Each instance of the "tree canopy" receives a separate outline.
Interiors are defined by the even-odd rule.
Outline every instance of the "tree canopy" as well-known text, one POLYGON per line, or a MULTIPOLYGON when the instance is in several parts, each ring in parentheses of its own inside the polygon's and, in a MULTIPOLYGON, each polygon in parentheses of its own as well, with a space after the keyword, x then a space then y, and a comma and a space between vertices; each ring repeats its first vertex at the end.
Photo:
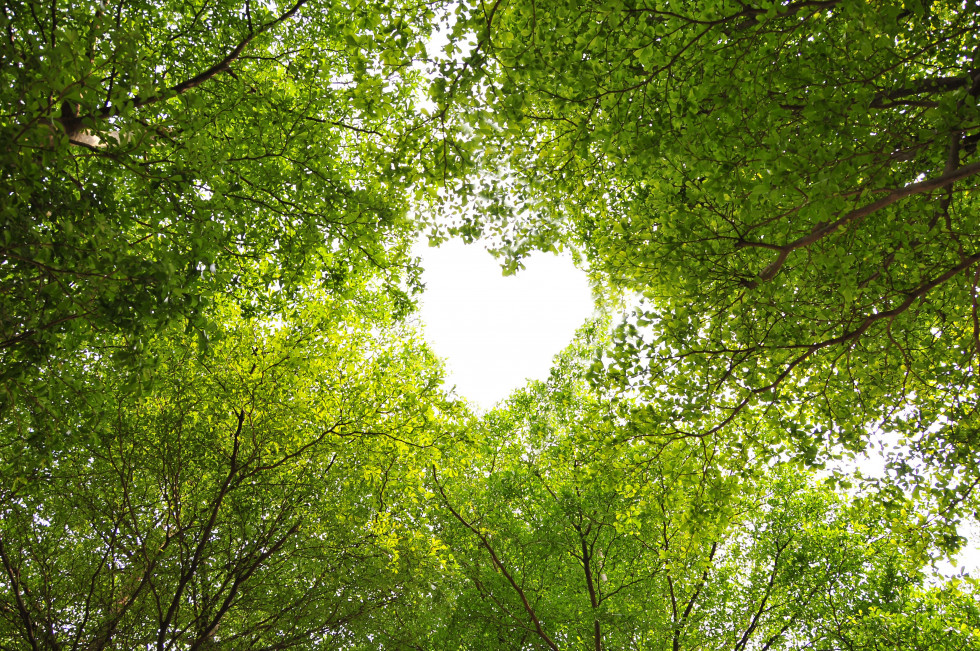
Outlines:
MULTIPOLYGON (((141 350, 148 336, 170 325, 184 325, 206 339, 212 326, 207 305, 217 295, 233 293, 245 308, 267 314, 288 306, 306 285, 327 286, 338 292, 354 290, 372 275, 385 276, 392 291, 404 293, 408 225, 406 193, 419 174, 427 128, 408 111, 419 80, 412 61, 423 51, 431 13, 424 5, 336 5, 301 1, 287 5, 232 2, 177 4, 118 2, 39 5, 32 1, 5 4, 1 18, 7 41, 0 51, 3 255, 0 343, 4 406, 32 408, 41 422, 58 415, 52 397, 37 391, 32 376, 39 366, 53 373, 61 359, 99 346, 131 357, 137 369, 148 361, 141 350)), ((49 388, 66 379, 47 376, 49 388)))
POLYGON ((226 337, 203 359, 193 342, 168 339, 152 342, 160 353, 152 396, 136 397, 117 384, 110 398, 114 405, 101 436, 56 455, 51 464, 28 482, 6 481, 2 489, 4 515, 0 535, 0 553, 5 579, 0 611, 0 643, 5 648, 135 648, 302 648, 313 642, 320 648, 339 648, 359 635, 362 620, 395 599, 413 577, 409 569, 415 557, 424 556, 430 543, 401 518, 414 484, 409 458, 433 444, 427 423, 437 399, 438 372, 431 354, 383 314, 339 319, 336 304, 309 305, 296 320, 277 329, 241 321, 226 313, 226 337))
POLYGON ((914 588, 927 557, 929 529, 911 521, 903 525, 878 506, 836 495, 812 475, 786 466, 769 469, 764 482, 751 481, 716 462, 725 451, 688 440, 678 441, 652 458, 647 443, 611 447, 608 442, 622 426, 603 416, 604 405, 585 386, 587 362, 578 348, 558 360, 549 382, 533 383, 483 420, 472 450, 456 448, 470 463, 431 474, 440 533, 451 551, 464 588, 457 588, 446 627, 487 648, 555 649, 630 649, 961 648, 975 643, 973 630, 979 622, 972 594, 914 588), (925 604, 940 602, 950 608, 940 615, 925 604), (949 624, 963 621, 965 635, 949 624))
POLYGON ((512 2, 474 2, 456 30, 476 43, 462 64, 446 65, 446 74, 475 83, 480 93, 440 93, 446 106, 462 106, 459 138, 491 172, 474 181, 488 210, 463 214, 450 228, 465 235, 487 234, 513 267, 531 249, 576 245, 603 281, 632 292, 641 300, 603 360, 612 382, 647 395, 663 438, 701 436, 723 429, 742 432, 745 444, 764 442, 816 462, 836 447, 865 451, 871 432, 888 432, 901 442, 891 469, 899 479, 914 485, 927 465, 941 474, 935 498, 948 510, 977 489, 977 368, 980 352, 977 142, 980 138, 980 70, 976 13, 954 2, 857 3, 835 2, 512 2))
POLYGON ((980 648, 977 578, 934 571, 963 541, 960 526, 979 512, 978 372, 980 353, 978 186, 980 126, 980 11, 952 2, 534 0, 293 2, 100 0, 75 4, 14 0, 0 15, 0 649, 581 649, 939 651, 980 648), (422 282, 409 247, 423 237, 484 239, 510 272, 533 250, 571 249, 593 278, 600 313, 556 359, 549 379, 531 381, 485 414, 443 387, 443 370, 412 313, 422 282), (880 444, 886 472, 869 480, 847 464, 880 444))

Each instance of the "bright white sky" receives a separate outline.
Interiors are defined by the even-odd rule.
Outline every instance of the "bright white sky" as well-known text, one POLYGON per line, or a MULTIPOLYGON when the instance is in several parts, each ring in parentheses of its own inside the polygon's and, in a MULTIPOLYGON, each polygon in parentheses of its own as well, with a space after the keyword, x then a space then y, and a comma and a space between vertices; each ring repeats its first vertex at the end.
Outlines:
POLYGON ((577 269, 568 257, 537 253, 525 261, 526 268, 515 275, 504 277, 498 262, 478 244, 468 245, 454 239, 434 249, 420 242, 414 252, 423 259, 425 290, 421 298, 421 313, 427 339, 437 354, 444 358, 448 373, 448 384, 456 386, 457 394, 485 411, 524 384, 526 379, 546 379, 553 356, 567 346, 576 330, 593 314, 593 301, 585 273, 577 269))

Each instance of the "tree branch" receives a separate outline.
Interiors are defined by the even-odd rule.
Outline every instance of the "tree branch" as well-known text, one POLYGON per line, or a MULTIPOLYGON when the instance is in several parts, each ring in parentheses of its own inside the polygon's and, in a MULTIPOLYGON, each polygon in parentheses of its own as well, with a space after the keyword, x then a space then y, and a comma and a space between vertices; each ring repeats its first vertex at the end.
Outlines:
POLYGON ((573 527, 578 534, 580 540, 582 557, 581 558, 583 565, 587 588, 589 593, 590 601, 593 610, 594 630, 594 647, 595 651, 602 651, 602 642, 601 626, 598 618, 596 614, 599 604, 596 591, 591 567, 592 555, 586 537, 580 525, 573 523, 573 527))
MULTIPOLYGON (((776 260, 758 273, 758 280, 745 283, 751 288, 757 286, 758 282, 764 282, 772 280, 783 266, 791 252, 811 245, 835 232, 850 223, 863 218, 891 205, 904 198, 949 186, 958 181, 980 173, 980 161, 948 171, 937 177, 908 185, 891 191, 885 197, 847 213, 830 223, 819 224, 808 234, 780 247, 776 260)), ((769 244, 758 242, 741 242, 740 246, 752 246, 762 248, 773 248, 769 244)))
POLYGON ((486 536, 461 516, 453 507, 447 495, 438 480, 435 465, 431 465, 433 480, 447 507, 455 519, 476 535, 482 545, 488 552, 493 562, 494 566, 498 569, 521 599, 524 609, 531 620, 539 637, 543 640, 548 647, 554 651, 559 651, 559 647, 555 643, 547 634, 523 590, 506 568, 489 542, 486 536))
POLYGON ((266 560, 276 553, 285 543, 288 539, 300 530, 302 522, 296 522, 290 529, 269 548, 263 552, 243 571, 236 574, 229 591, 218 610, 204 628, 190 647, 190 651, 200 648, 211 639, 221 620, 231 607, 241 588, 242 584, 250 578, 266 560))
MULTIPOLYGON (((251 29, 245 38, 220 60, 199 74, 154 95, 146 97, 134 96, 128 101, 134 109, 167 100, 180 95, 206 82, 218 74, 229 70, 231 64, 239 58, 242 53, 255 38, 290 19, 306 4, 309 0, 298 0, 295 4, 275 19, 255 29, 251 29)), ((85 122, 100 121, 119 114, 120 109, 119 105, 113 105, 87 116, 64 116, 59 120, 67 133, 72 134, 81 130, 85 122)))
MULTIPOLYGON (((797 367, 817 352, 825 348, 855 340, 862 336, 871 326, 880 321, 894 318, 908 310, 913 304, 933 289, 980 262, 980 253, 962 258, 961 262, 938 276, 922 284, 912 291, 907 293, 904 301, 891 309, 867 315, 858 326, 836 337, 809 345, 783 346, 776 348, 805 348, 804 352, 790 362, 776 378, 767 385, 750 390, 751 395, 758 395, 774 389, 797 367)), ((750 398, 746 397, 732 408, 732 412, 720 422, 702 435, 712 434, 724 428, 749 404, 750 398)))
POLYGON ((240 438, 242 433, 245 416, 245 409, 240 409, 237 418, 237 425, 234 435, 233 449, 230 460, 230 470, 213 502, 209 518, 202 530, 200 536, 189 565, 182 574, 164 619, 161 623, 157 637, 157 651, 164 651, 167 633, 180 603, 186 586, 197 570, 202 559, 203 553, 216 523, 218 514, 223 501, 231 490, 231 484, 239 470, 238 456, 240 448, 240 438))
MULTIPOLYGON (((698 598, 708 579, 708 569, 706 568, 703 572, 701 577, 695 589, 687 603, 684 611, 680 618, 677 620, 676 609, 676 601, 674 597, 672 582, 671 585, 671 593, 673 609, 675 620, 675 626, 673 640, 673 647, 674 651, 679 651, 680 647, 680 634, 682 629, 686 624, 692 612, 698 598)), ((713 560, 717 550, 718 542, 713 542, 708 559, 709 565, 713 560)))
POLYGON ((13 591, 19 616, 22 622, 24 629, 24 635, 33 651, 41 651, 34 633, 35 625, 31 617, 23 598, 20 588, 20 580, 19 573, 13 567, 8 556, 4 540, 0 537, 0 556, 6 573, 10 581, 11 589, 13 591))
POLYGON ((786 542, 778 546, 773 561, 773 566, 765 592, 757 610, 754 614, 750 623, 741 638, 736 644, 735 651, 742 651, 746 646, 752 634, 758 626, 759 620, 764 612, 774 586, 781 554, 792 541, 792 536, 786 542))
POLYGON ((895 100, 899 100, 907 97, 925 94, 945 93, 962 88, 971 83, 972 79, 964 77, 941 77, 937 78, 916 80, 910 87, 881 92, 877 93, 869 106, 873 108, 889 108, 895 100))

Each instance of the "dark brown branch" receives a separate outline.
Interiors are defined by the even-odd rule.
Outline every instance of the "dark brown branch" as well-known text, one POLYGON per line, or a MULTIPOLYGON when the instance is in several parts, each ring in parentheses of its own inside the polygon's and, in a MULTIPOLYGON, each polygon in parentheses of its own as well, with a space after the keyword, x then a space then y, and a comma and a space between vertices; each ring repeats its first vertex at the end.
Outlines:
MULTIPOLYGON (((293 17, 308 0, 298 0, 291 8, 273 20, 253 30, 219 61, 197 75, 154 95, 146 97, 134 96, 128 102, 134 109, 167 100, 180 95, 206 82, 218 74, 229 70, 231 66, 255 38, 293 17)), ((104 108, 93 115, 76 117, 63 118, 59 120, 68 134, 79 133, 86 121, 94 122, 104 120, 119 113, 118 105, 104 108)))
POLYGON ((679 651, 680 647, 680 625, 677 613, 677 604, 676 595, 672 578, 668 572, 667 579, 671 603, 671 609, 674 628, 672 638, 672 651, 679 651))
MULTIPOLYGON (((866 316, 857 327, 841 335, 814 344, 794 346, 796 348, 807 348, 804 352, 785 367, 773 381, 766 385, 751 390, 752 395, 762 394, 775 388, 797 367, 818 351, 828 347, 849 342, 860 338, 871 326, 880 321, 892 319, 907 311, 913 304, 933 289, 980 262, 980 254, 975 254, 962 259, 961 262, 940 275, 924 283, 906 295, 906 299, 894 308, 866 316)), ((719 431, 728 425, 749 403, 750 398, 745 398, 732 408, 731 413, 719 423, 703 434, 711 434, 719 431)))
MULTIPOLYGON (((112 531, 106 543, 106 548, 98 564, 89 581, 89 587, 86 595, 82 620, 76 631, 72 645, 72 650, 77 648, 91 615, 91 603, 96 591, 97 580, 108 561, 115 547, 121 521, 121 517, 114 523, 112 531)), ((92 647, 97 648, 103 648, 105 644, 97 646, 93 644, 92 647)))
POLYGON ((572 524, 578 535, 580 540, 582 557, 580 559, 583 565, 587 588, 589 593, 590 601, 593 610, 594 628, 594 647, 595 651, 602 651, 602 642, 601 626, 598 618, 596 615, 599 605, 597 594, 594 583, 594 579, 591 566, 592 556, 590 552, 590 548, 586 539, 586 534, 578 524, 572 524))
POLYGON ((887 91, 877 93, 870 104, 870 108, 888 108, 896 100, 900 100, 907 97, 926 94, 945 93, 965 87, 971 80, 965 77, 944 77, 940 78, 917 80, 909 87, 887 91))
MULTIPOLYGON (((744 7, 741 11, 713 20, 700 20, 674 12, 659 9, 639 8, 626 10, 626 13, 650 15, 669 18, 675 18, 692 25, 718 26, 737 21, 734 29, 739 30, 757 24, 756 17, 766 15, 768 10, 744 6, 744 3, 740 3, 744 7)), ((788 4, 785 10, 774 15, 775 19, 787 18, 805 10, 818 11, 832 8, 838 4, 840 0, 802 0, 799 2, 788 4)))
POLYGON ((490 544, 486 536, 460 515, 453 507, 447 495, 438 480, 434 464, 431 468, 433 480, 447 507, 456 520, 473 533, 479 540, 481 544, 488 552, 497 571, 498 569, 521 599, 525 611, 531 620, 539 637, 543 640, 548 647, 554 651, 559 651, 559 647, 555 643, 547 634, 523 590, 503 564, 490 544))
POLYGON ((170 604, 160 627, 157 638, 157 651, 164 651, 168 631, 181 601, 187 585, 196 572, 201 562, 205 548, 211 537, 224 498, 232 491, 232 484, 239 470, 239 460, 240 442, 245 416, 245 410, 241 409, 237 415, 237 425, 234 434, 233 448, 230 460, 230 470, 213 502, 209 518, 202 530, 199 539, 188 567, 182 574, 170 604))
POLYGON ((786 548, 791 543, 792 537, 784 543, 778 546, 773 561, 773 565, 765 593, 749 625, 740 639, 736 644, 735 651, 742 651, 746 646, 752 634, 755 630, 768 602, 775 584, 775 580, 778 572, 780 556, 786 548))
POLYGON ((20 587, 21 584, 19 574, 13 567, 8 556, 5 544, 2 538, 0 538, 0 556, 6 573, 10 581, 11 590, 13 591, 17 608, 18 614, 23 624, 24 630, 24 635, 31 647, 35 651, 41 651, 34 633, 35 626, 25 603, 23 597, 20 587))
POLYGON ((147 586, 151 584, 158 560, 174 538, 169 536, 158 549, 156 554, 151 559, 145 550, 145 542, 141 542, 145 563, 143 571, 137 583, 118 605, 110 619, 103 624, 102 630, 91 647, 95 649, 103 649, 108 646, 120 623, 147 586))
POLYGON ((973 330, 974 350, 971 356, 976 355, 980 355, 980 307, 978 307, 978 284, 980 284, 980 268, 978 268, 974 275, 973 282, 971 288, 971 310, 973 330))
MULTIPOLYGON (((811 245, 835 232, 850 223, 868 216, 907 197, 947 187, 958 181, 980 173, 980 160, 944 173, 937 177, 908 185, 891 191, 885 197, 849 212, 832 222, 819 224, 808 234, 780 247, 780 252, 775 261, 758 273, 758 282, 770 281, 776 276, 791 252, 811 245)), ((740 246, 752 246, 762 248, 773 248, 767 243, 743 242, 740 246)), ((749 286, 754 287, 758 283, 754 280, 749 286)))
MULTIPOLYGON (((679 651, 680 647, 680 636, 682 629, 686 624, 701 593, 707 582, 709 570, 710 569, 706 568, 686 605, 684 612, 679 619, 677 619, 676 608, 676 600, 674 596, 672 582, 670 582, 672 605, 675 620, 675 624, 672 647, 675 651, 679 651)), ((718 542, 713 542, 708 559, 709 565, 713 560, 717 550, 718 542)))
POLYGON ((236 575, 229 591, 218 610, 204 628, 202 632, 190 647, 191 651, 197 649, 210 640, 219 623, 234 603, 242 584, 252 576, 266 560, 276 553, 285 543, 288 539, 300 530, 301 522, 296 522, 285 534, 268 549, 261 554, 243 571, 236 575))
MULTIPOLYGON (((805 10, 815 13, 820 11, 834 8, 839 2, 839 0, 803 0, 803 1, 787 5, 785 10, 776 14, 773 18, 778 19, 791 17, 805 10)), ((767 14, 767 10, 750 8, 747 8, 738 14, 726 20, 737 17, 744 17, 744 20, 736 26, 736 29, 742 29, 756 23, 756 17, 767 14)))
MULTIPOLYGON (((688 619, 699 596, 707 580, 708 574, 708 569, 705 569, 695 591, 688 602, 682 617, 682 621, 688 619)), ((714 542, 709 553, 708 560, 710 564, 713 560, 717 550, 717 542, 714 542)))

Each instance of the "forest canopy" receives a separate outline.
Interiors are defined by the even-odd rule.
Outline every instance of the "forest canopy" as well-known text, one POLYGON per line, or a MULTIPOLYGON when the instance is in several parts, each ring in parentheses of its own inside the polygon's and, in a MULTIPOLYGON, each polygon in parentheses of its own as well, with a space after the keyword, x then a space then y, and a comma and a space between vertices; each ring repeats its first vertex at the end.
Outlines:
POLYGON ((980 156, 980 10, 968 2, 690 1, 296 2, 102 0, 70 4, 11 0, 0 16, 0 649, 734 649, 935 650, 980 648, 977 578, 934 570, 963 544, 964 527, 980 518, 980 447, 977 374, 980 369, 980 156), (511 273, 531 251, 573 250, 595 286, 598 313, 555 360, 553 370, 484 414, 451 391, 412 311, 423 288, 412 242, 453 236, 484 242, 511 273), (881 457, 885 472, 863 477, 853 462, 868 453, 881 457))
POLYGON ((443 102, 466 107, 459 115, 461 142, 492 171, 476 179, 488 210, 468 212, 451 226, 457 233, 486 233, 512 266, 530 249, 575 245, 604 282, 642 296, 633 316, 622 323, 594 378, 646 397, 650 418, 665 438, 699 437, 726 430, 743 444, 817 463, 837 450, 862 452, 879 433, 889 435, 892 477, 906 489, 930 490, 942 511, 961 504, 977 488, 977 375, 980 340, 977 199, 980 69, 975 5, 950 2, 803 2, 571 2, 478 4, 455 33, 473 33, 476 44, 462 65, 446 65, 447 72, 478 86, 480 93, 444 92, 443 102))

